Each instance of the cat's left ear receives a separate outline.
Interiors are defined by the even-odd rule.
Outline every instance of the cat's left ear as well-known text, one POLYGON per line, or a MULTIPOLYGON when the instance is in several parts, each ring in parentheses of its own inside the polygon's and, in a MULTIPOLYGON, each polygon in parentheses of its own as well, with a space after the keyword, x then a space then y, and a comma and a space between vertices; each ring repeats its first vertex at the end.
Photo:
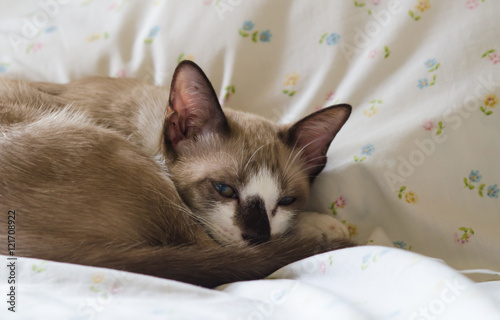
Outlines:
POLYGON ((171 143, 174 149, 177 149, 178 145, 186 140, 195 140, 198 136, 210 133, 221 134, 226 134, 229 130, 228 124, 226 118, 218 101, 217 96, 210 82, 200 67, 193 62, 186 60, 178 65, 175 70, 172 81, 171 86, 168 111, 164 126, 164 135, 166 143, 171 143))
POLYGON ((347 104, 342 104, 331 106, 311 114, 300 120, 294 124, 287 130, 283 134, 284 139, 287 144, 296 151, 300 152, 300 156, 303 160, 305 164, 305 169, 312 181, 325 167, 327 159, 326 155, 329 145, 340 130, 349 117, 352 107, 347 104))

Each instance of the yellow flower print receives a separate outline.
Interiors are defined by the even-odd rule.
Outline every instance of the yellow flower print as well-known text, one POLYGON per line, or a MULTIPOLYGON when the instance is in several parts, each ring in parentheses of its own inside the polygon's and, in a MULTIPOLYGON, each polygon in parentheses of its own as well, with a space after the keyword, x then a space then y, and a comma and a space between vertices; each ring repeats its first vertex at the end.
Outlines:
POLYGON ((382 103, 384 101, 380 100, 372 100, 369 102, 371 106, 367 109, 364 110, 363 113, 365 116, 370 117, 378 113, 379 107, 382 103))
POLYGON ((491 95, 486 95, 485 99, 484 100, 484 104, 488 107, 493 108, 498 104, 499 100, 497 96, 493 94, 489 94, 491 95))
POLYGON ((296 85, 297 81, 300 79, 300 75, 298 74, 295 71, 290 74, 287 74, 286 76, 286 80, 284 84, 284 86, 292 86, 296 85))
POLYGON ((488 94, 490 95, 486 95, 483 102, 484 102, 484 106, 480 106, 480 110, 487 116, 489 116, 493 114, 493 111, 487 109, 488 107, 492 109, 499 103, 499 101, 498 97, 494 94, 488 94))
POLYGON ((412 204, 416 204, 418 201, 418 197, 413 191, 409 191, 405 193, 405 198, 406 202, 412 204))
POLYGON ((342 220, 342 222, 347 228, 349 235, 349 237, 353 237, 354 236, 357 234, 357 227, 356 225, 351 223, 347 223, 347 221, 346 220, 342 220))
POLYGON ((363 114, 368 117, 370 117, 374 115, 378 112, 378 107, 374 106, 376 107, 372 107, 363 111, 363 114))
POLYGON ((402 186, 399 191, 398 194, 398 198, 401 199, 404 197, 406 202, 410 204, 416 204, 418 201, 418 196, 412 191, 405 191, 407 190, 406 186, 402 186))
POLYGON ((354 224, 349 223, 348 222, 347 227, 349 233, 349 237, 352 237, 356 235, 357 233, 357 226, 354 224))
POLYGON ((431 8, 430 1, 431 0, 421 0, 417 1, 417 6, 416 4, 415 9, 421 11, 419 12, 424 12, 426 10, 431 8))
POLYGON ((101 35, 96 33, 94 33, 90 35, 85 39, 89 42, 91 42, 99 40, 101 37, 101 35))
POLYGON ((297 91, 293 89, 295 88, 294 87, 299 79, 300 79, 300 74, 299 74, 294 71, 291 74, 287 74, 285 78, 287 80, 284 82, 284 86, 289 88, 285 88, 282 92, 287 95, 291 97, 295 95, 297 91))
POLYGON ((92 280, 94 284, 102 283, 104 280, 104 275, 101 273, 97 273, 92 276, 92 280))
POLYGON ((191 54, 187 54, 187 56, 184 52, 180 54, 177 60, 178 65, 181 61, 186 60, 194 61, 195 59, 195 57, 191 54))

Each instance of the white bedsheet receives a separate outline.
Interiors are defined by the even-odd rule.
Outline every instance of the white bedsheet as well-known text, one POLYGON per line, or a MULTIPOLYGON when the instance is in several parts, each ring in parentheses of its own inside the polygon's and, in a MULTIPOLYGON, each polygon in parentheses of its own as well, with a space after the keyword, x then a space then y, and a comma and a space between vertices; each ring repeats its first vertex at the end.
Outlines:
MULTIPOLYGON (((397 247, 441 259, 456 270, 477 270, 466 274, 475 280, 497 281, 477 286, 446 267, 410 253, 376 247, 350 249, 332 253, 334 267, 329 269, 328 254, 311 259, 326 259, 325 272, 299 272, 295 281, 276 280, 231 285, 220 293, 157 279, 127 274, 127 280, 95 318, 108 318, 121 312, 126 317, 137 318, 141 310, 169 314, 173 318, 223 318, 222 314, 239 314, 242 319, 284 318, 314 311, 331 318, 343 312, 355 319, 373 318, 426 319, 423 315, 412 316, 420 308, 427 308, 446 291, 446 282, 457 278, 468 288, 443 309, 442 318, 486 318, 498 311, 491 302, 499 297, 500 245, 500 142, 500 1, 490 0, 448 0, 274 1, 202 0, 180 1, 156 0, 48 0, 18 1, 0 0, 0 76, 42 81, 64 82, 90 75, 133 77, 168 86, 175 64, 182 59, 193 59, 207 72, 224 106, 250 111, 280 122, 292 122, 313 111, 342 101, 354 105, 351 118, 331 145, 327 167, 315 182, 308 209, 335 215, 344 222, 357 242, 397 247), (282 292, 285 302, 275 305, 272 316, 258 314, 258 301, 272 298, 272 292, 282 292), (370 266, 363 271, 359 268, 365 258, 370 266)), ((45 262, 42 272, 31 272, 31 266, 42 262, 22 259, 19 263, 19 317, 26 319, 47 307, 60 311, 61 318, 80 319, 94 318, 80 305, 103 294, 88 289, 92 286, 114 292, 112 280, 116 272, 45 262), (106 280, 93 282, 100 271, 106 280)), ((1 267, 0 295, 6 298, 7 282, 1 267)), ((297 264, 283 270, 293 270, 297 264)), ((0 309, 5 314, 6 303, 0 309)))
MULTIPOLYGON (((15 318, 5 304, 0 309, 1 319, 37 319, 51 311, 51 319, 247 319, 462 319, 500 319, 500 300, 480 285, 473 282, 439 261, 399 249, 374 246, 365 246, 322 254, 294 263, 277 271, 267 279, 263 280, 235 283, 221 287, 218 291, 206 289, 174 281, 112 270, 22 258, 17 259, 16 276, 19 282, 16 294, 17 303, 15 318)), ((2 282, 0 293, 5 299, 5 286, 2 282)), ((500 285, 494 281, 495 285, 494 292, 500 292, 500 285)), ((0 280, 8 277, 3 269, 0 280)))

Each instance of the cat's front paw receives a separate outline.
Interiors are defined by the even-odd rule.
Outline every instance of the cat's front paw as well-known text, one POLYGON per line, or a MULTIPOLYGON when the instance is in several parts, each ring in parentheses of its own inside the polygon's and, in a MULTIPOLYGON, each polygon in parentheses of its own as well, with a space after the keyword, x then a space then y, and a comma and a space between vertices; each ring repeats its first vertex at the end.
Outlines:
POLYGON ((323 240, 349 239, 349 233, 345 225, 334 217, 324 214, 312 212, 301 212, 297 218, 296 233, 302 237, 307 238, 314 238, 323 240))

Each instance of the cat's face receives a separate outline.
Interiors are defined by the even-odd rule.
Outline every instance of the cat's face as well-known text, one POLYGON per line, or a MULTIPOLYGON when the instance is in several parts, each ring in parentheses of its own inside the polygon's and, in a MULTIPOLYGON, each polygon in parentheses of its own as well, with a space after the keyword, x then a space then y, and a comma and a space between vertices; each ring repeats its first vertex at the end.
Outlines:
POLYGON ((222 243, 244 242, 260 242, 268 240, 270 236, 284 233, 288 230, 297 212, 306 201, 309 191, 309 177, 305 170, 302 158, 295 156, 299 150, 292 150, 280 137, 280 127, 259 117, 230 110, 225 110, 231 134, 224 136, 211 134, 201 137, 195 142, 187 144, 179 153, 179 157, 171 167, 172 178, 182 198, 204 223, 214 239, 222 243))
POLYGON ((210 84, 199 68, 191 63, 184 63, 177 68, 172 85, 169 115, 164 125, 166 157, 169 161, 169 171, 179 193, 213 238, 220 243, 258 243, 268 241, 271 237, 287 232, 293 224, 296 215, 306 202, 312 180, 323 168, 326 162, 326 151, 331 141, 349 115, 350 106, 344 105, 326 109, 314 116, 309 116, 292 126, 279 125, 257 116, 227 109, 223 112, 210 84))

